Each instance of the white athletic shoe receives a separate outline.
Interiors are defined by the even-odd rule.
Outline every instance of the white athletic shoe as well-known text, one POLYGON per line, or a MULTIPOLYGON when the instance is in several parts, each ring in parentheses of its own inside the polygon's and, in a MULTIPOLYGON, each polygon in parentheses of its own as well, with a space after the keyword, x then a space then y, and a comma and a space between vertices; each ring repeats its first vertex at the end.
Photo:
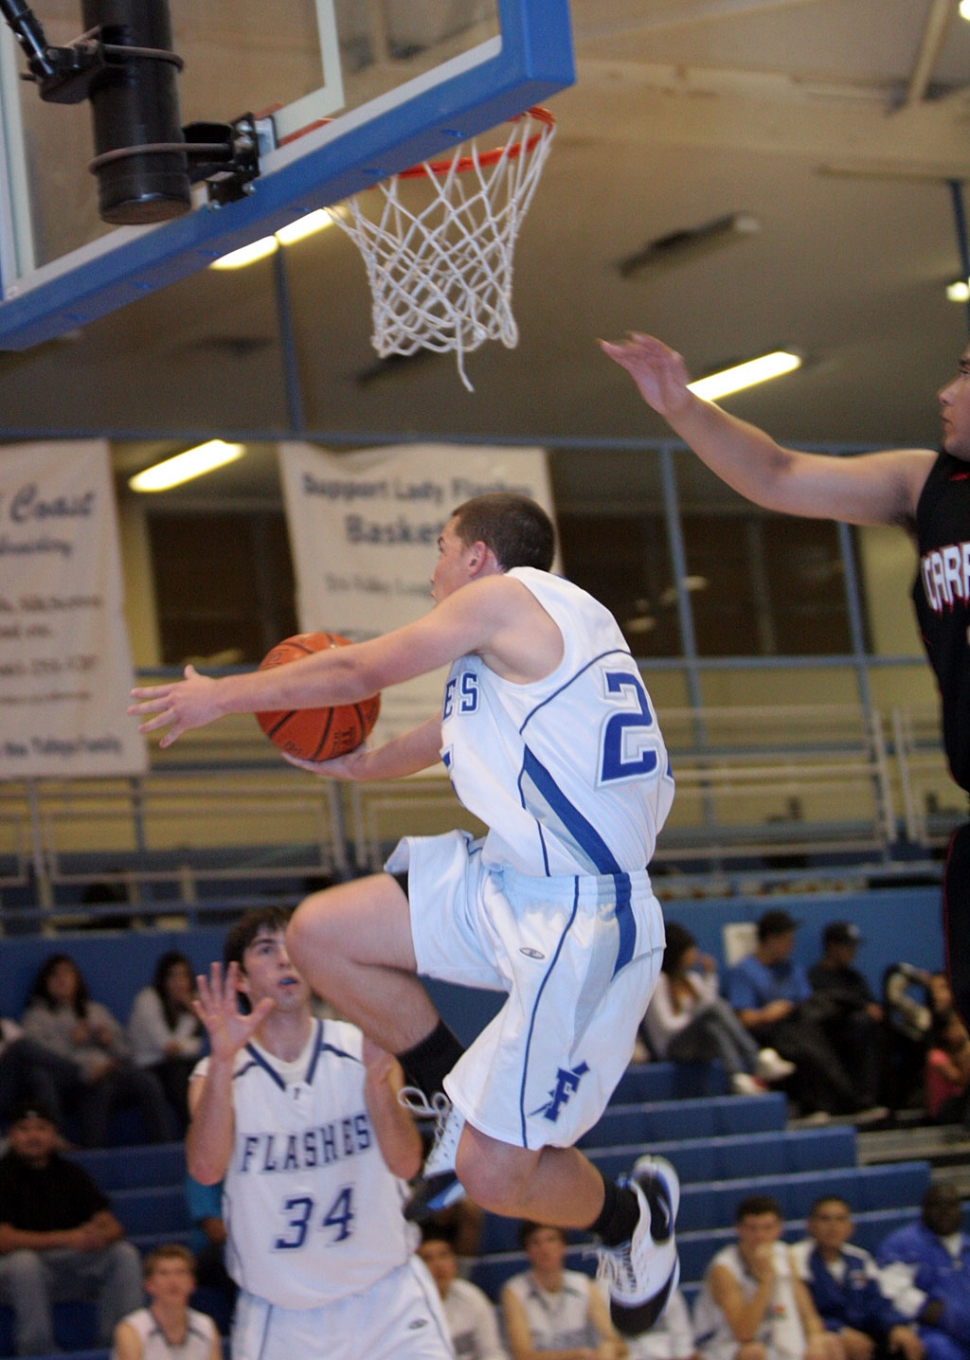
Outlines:
POLYGON ((626 1183, 636 1193, 640 1206, 640 1217, 630 1241, 613 1248, 599 1246, 599 1276, 608 1282, 611 1300, 611 1315, 614 1326, 624 1335, 637 1336, 649 1329, 660 1316, 679 1280, 679 1265, 674 1230, 680 1195, 679 1179, 673 1166, 664 1158, 647 1155, 638 1159, 626 1183))
POLYGON ((740 1072, 732 1075, 730 1082, 732 1093, 742 1095, 764 1095, 768 1089, 763 1081, 747 1073, 740 1072))
POLYGON ((464 1116, 456 1110, 444 1092, 437 1092, 430 1101, 421 1089, 414 1087, 405 1087, 399 1092, 398 1101, 418 1119, 435 1119, 434 1142, 418 1176, 411 1182, 411 1194, 404 1208, 404 1217, 410 1221, 422 1221, 437 1211, 447 1207, 464 1197, 465 1191, 456 1175, 455 1166, 458 1143, 466 1121, 464 1116))
POLYGON ((778 1081, 792 1075, 796 1070, 796 1064, 782 1058, 773 1048, 763 1048, 758 1052, 755 1075, 763 1081, 778 1081))

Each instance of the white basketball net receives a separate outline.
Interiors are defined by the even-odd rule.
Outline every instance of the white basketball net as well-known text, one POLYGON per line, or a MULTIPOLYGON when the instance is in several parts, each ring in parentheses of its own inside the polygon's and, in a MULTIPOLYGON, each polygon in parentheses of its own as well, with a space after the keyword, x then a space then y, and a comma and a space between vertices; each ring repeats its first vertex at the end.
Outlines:
POLYGON ((374 193, 349 199, 350 217, 334 213, 334 220, 354 239, 364 259, 373 296, 373 345, 380 356, 413 354, 419 348, 456 353, 458 371, 467 390, 473 390, 464 370, 464 356, 489 340, 500 340, 509 349, 518 344, 518 329, 511 309, 514 245, 540 176, 554 131, 554 121, 544 110, 529 110, 513 122, 505 147, 481 154, 473 141, 463 158, 457 149, 449 160, 427 163, 377 184, 374 193), (421 210, 413 210, 401 202, 399 191, 404 179, 420 179, 432 197, 421 210))

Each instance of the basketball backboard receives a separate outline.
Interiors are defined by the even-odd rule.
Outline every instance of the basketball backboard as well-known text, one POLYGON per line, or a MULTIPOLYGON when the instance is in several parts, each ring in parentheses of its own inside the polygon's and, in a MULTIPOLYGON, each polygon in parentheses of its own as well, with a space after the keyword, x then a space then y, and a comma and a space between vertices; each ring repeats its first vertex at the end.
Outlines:
MULTIPOLYGON (((42 103, 34 86, 19 79, 23 61, 11 33, 0 24, 0 349, 22 349, 71 330, 203 268, 224 255, 508 119, 574 81, 568 0, 272 0, 170 0, 175 49, 186 63, 179 81, 182 123, 231 120, 245 113, 272 114, 271 136, 261 146, 260 173, 247 197, 214 210, 197 187, 190 214, 154 226, 111 228, 98 218, 96 181, 87 166, 95 154, 88 107, 42 103)), ((34 7, 51 43, 68 45, 82 29, 79 0, 38 0, 34 7)))

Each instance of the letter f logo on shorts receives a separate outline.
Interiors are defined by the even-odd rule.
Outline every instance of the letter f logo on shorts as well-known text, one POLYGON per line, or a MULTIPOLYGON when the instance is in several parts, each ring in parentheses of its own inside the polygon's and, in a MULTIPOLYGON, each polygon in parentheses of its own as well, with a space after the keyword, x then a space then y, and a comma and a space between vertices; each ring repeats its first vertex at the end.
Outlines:
POLYGON ((550 1098, 549 1102, 532 1111, 530 1117, 541 1115, 551 1122, 557 1122, 562 1106, 568 1103, 570 1097, 578 1088, 582 1076, 589 1071, 588 1065, 584 1061, 573 1070, 558 1068, 555 1087, 549 1091, 550 1098))

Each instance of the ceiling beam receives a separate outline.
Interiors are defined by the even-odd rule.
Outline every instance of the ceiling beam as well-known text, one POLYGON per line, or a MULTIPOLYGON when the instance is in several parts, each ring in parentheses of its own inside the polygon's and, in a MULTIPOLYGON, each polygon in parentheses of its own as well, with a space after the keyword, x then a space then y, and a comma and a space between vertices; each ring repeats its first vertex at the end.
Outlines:
POLYGON ((555 98, 560 136, 565 144, 572 138, 612 143, 697 146, 800 155, 841 172, 923 178, 970 177, 970 144, 958 107, 929 99, 910 109, 904 117, 886 118, 884 92, 872 87, 801 82, 781 75, 580 59, 578 84, 555 98))
POLYGON ((956 6, 956 0, 930 0, 924 31, 921 43, 908 85, 903 107, 911 107, 924 99, 943 47, 956 6))
POLYGON ((696 23, 735 18, 781 10, 808 3, 819 3, 821 0, 688 0, 639 17, 615 22, 583 22, 583 10, 574 11, 574 25, 576 40, 581 41, 608 38, 634 32, 658 31, 683 27, 696 23))

